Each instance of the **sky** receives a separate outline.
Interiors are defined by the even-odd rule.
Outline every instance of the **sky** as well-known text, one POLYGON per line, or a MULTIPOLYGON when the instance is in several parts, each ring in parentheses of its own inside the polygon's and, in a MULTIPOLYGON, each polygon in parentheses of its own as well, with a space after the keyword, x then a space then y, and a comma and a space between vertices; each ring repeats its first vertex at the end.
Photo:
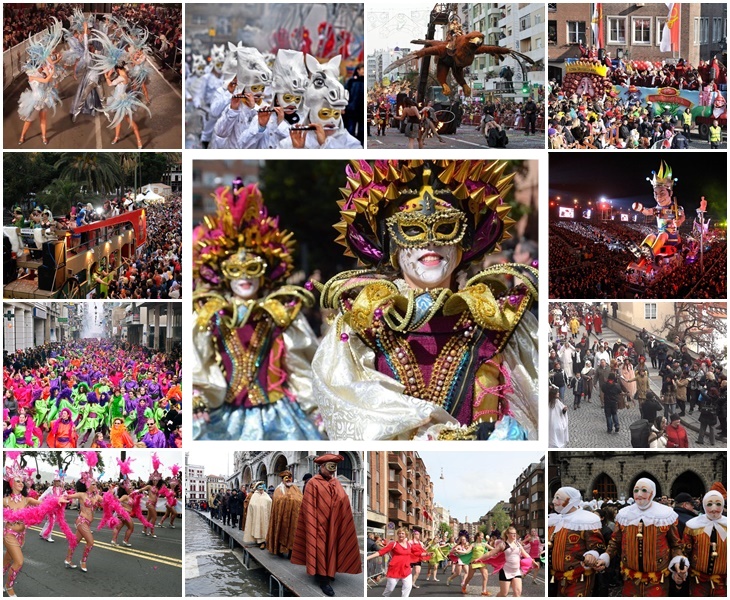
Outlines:
POLYGON ((660 154, 655 152, 603 153, 574 152, 570 153, 552 153, 549 158, 549 193, 551 198, 556 196, 577 198, 582 201, 604 197, 628 208, 635 201, 654 207, 653 188, 646 178, 651 178, 651 171, 659 171, 662 158, 672 167, 673 177, 678 179, 674 189, 678 203, 685 208, 685 214, 693 218, 702 196, 707 197, 709 214, 725 219, 727 203, 726 170, 727 153, 672 153, 660 154))
MULTIPOLYGON (((413 45, 409 42, 414 39, 421 39, 425 37, 430 13, 435 3, 421 2, 416 2, 409 0, 405 2, 400 1, 394 4, 370 3, 366 11, 366 30, 367 46, 370 51, 377 50, 393 49, 397 47, 406 47, 416 50, 423 46, 413 45)), ((437 33, 441 28, 437 26, 437 33)))
POLYGON ((205 444, 206 449, 198 449, 192 450, 186 453, 188 457, 188 464, 193 465, 199 465, 204 466, 204 475, 213 475, 226 476, 233 473, 233 463, 234 453, 225 449, 218 450, 215 443, 211 443, 208 449, 209 444, 205 444))
MULTIPOLYGON (((140 477, 144 479, 153 471, 152 464, 152 453, 148 450, 138 449, 127 450, 127 458, 133 458, 131 465, 132 471, 131 478, 140 477)), ((101 450, 105 468, 103 475, 100 479, 104 481, 115 481, 119 479, 119 469, 116 459, 121 456, 121 450, 106 449, 108 450, 101 450)), ((165 478, 171 475, 170 467, 177 463, 183 471, 183 452, 172 450, 161 450, 156 453, 162 464, 160 471, 165 478)), ((82 457, 78 457, 68 468, 66 482, 74 481, 78 478, 82 470, 88 470, 82 457)), ((44 481, 51 481, 56 468, 45 462, 38 457, 38 469, 44 481)), ((28 456, 26 467, 36 468, 35 458, 28 456)), ((97 477, 100 472, 95 468, 94 472, 97 477)), ((6 455, 5 465, 9 460, 6 455)))
POLYGON ((434 502, 449 509, 451 516, 463 521, 468 516, 468 522, 473 522, 488 512, 498 501, 509 501, 512 488, 518 476, 532 463, 539 462, 546 453, 540 452, 515 451, 507 453, 494 451, 492 452, 419 452, 434 485, 434 502), (439 479, 443 468, 444 479, 439 479))

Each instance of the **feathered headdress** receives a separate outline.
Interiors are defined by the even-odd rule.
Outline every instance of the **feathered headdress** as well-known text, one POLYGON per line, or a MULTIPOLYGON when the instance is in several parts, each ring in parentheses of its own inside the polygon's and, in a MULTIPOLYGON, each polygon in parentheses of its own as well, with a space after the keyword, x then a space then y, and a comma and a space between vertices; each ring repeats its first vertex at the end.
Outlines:
POLYGON ((80 479, 87 486, 96 481, 94 477, 93 472, 94 467, 98 464, 98 454, 94 451, 84 451, 80 452, 83 457, 89 470, 81 473, 80 479))
POLYGON ((58 44, 61 42, 63 35, 63 28, 61 22, 53 16, 53 23, 47 30, 33 37, 29 37, 27 48, 28 60, 22 69, 31 71, 39 69, 46 63, 58 44))
POLYGON ((194 279, 212 288, 224 288, 227 280, 237 278, 231 276, 236 269, 225 269, 236 263, 245 264, 248 258, 256 257, 263 262, 264 287, 272 287, 279 282, 283 282, 293 269, 292 253, 294 245, 293 233, 279 228, 279 217, 269 217, 261 194, 256 185, 240 186, 235 192, 229 187, 218 188, 214 195, 217 206, 217 214, 205 216, 203 223, 196 228, 194 234, 194 279))
POLYGON ((171 467, 172 476, 174 477, 171 480, 171 484, 178 483, 179 483, 179 479, 178 476, 180 472, 180 466, 176 464, 171 467))
POLYGON ((126 478, 128 475, 132 473, 131 462, 136 459, 130 457, 123 461, 118 458, 116 460, 120 470, 120 475, 126 478))
POLYGON ((124 41, 136 51, 137 50, 145 49, 147 45, 147 41, 149 37, 149 31, 145 28, 133 26, 129 26, 126 32, 122 34, 124 41))
POLYGON ((18 460, 22 453, 18 451, 6 451, 5 454, 7 459, 4 472, 4 479, 9 482, 17 478, 24 480, 24 471, 18 460))
POLYGON ((119 48, 107 35, 102 32, 97 30, 93 34, 91 39, 101 45, 101 51, 93 53, 91 57, 92 61, 91 68, 96 73, 101 74, 105 73, 113 69, 122 62, 128 58, 128 54, 123 48, 119 48))
POLYGON ((80 8, 75 8, 71 17, 70 22, 70 30, 76 32, 83 32, 84 28, 84 23, 88 23, 89 28, 93 27, 94 21, 95 21, 93 13, 89 14, 88 18, 84 16, 84 15, 80 8))

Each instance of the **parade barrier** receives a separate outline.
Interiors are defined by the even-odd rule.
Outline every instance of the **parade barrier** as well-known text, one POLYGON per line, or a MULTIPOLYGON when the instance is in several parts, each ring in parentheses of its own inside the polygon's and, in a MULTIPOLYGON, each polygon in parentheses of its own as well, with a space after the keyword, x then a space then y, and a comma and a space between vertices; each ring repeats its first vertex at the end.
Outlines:
MULTIPOLYGON (((244 567, 248 570, 263 568, 269 572, 269 595, 273 596, 274 584, 277 589, 277 596, 283 597, 285 587, 295 596, 303 597, 324 596, 314 577, 307 574, 305 566, 292 564, 289 560, 273 555, 266 549, 260 549, 257 544, 251 545, 244 545, 243 538, 243 531, 224 525, 219 521, 212 518, 209 513, 202 512, 196 509, 189 509, 195 511, 199 516, 207 520, 209 527, 218 533, 219 537, 232 549, 237 546, 242 547, 244 558, 244 567)), ((363 576, 350 574, 338 573, 333 583, 333 587, 338 596, 349 597, 361 597, 363 593, 363 576)))

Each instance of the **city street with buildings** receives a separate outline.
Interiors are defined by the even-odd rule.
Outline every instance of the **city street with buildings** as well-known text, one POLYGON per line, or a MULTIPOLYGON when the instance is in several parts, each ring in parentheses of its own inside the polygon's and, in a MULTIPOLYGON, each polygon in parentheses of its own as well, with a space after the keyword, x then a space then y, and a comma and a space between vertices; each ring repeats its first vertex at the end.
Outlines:
MULTIPOLYGON (((508 455, 491 452, 368 452, 367 518, 368 550, 368 596, 382 596, 386 576, 393 577, 383 556, 372 556, 382 549, 388 549, 403 528, 412 544, 420 543, 426 553, 418 574, 413 570, 412 596, 445 596, 461 594, 462 581, 456 576, 447 587, 447 579, 453 573, 451 556, 466 548, 470 557, 465 564, 477 565, 476 558, 483 555, 483 539, 500 554, 501 538, 514 528, 516 538, 529 555, 539 559, 545 537, 545 456, 534 452, 514 452, 508 455), (434 568, 438 562, 437 582, 429 573, 429 567, 434 568), (464 547, 458 548, 461 536, 465 536, 464 547)), ((541 567, 523 575, 523 596, 544 596, 545 570, 541 567)), ((475 568, 477 572, 465 589, 466 595, 480 595, 482 591, 481 569, 475 568)), ((487 589, 494 596, 499 590, 498 569, 489 563, 487 589)))
MULTIPOLYGON (((371 135, 367 139, 367 148, 409 148, 409 138, 398 130, 399 125, 407 130, 415 117, 403 113, 407 99, 413 100, 420 113, 419 147, 434 149, 488 147, 484 126, 505 133, 509 139, 507 149, 544 148, 544 48, 545 44, 544 5, 484 3, 457 5, 420 3, 410 0, 392 7, 369 7, 367 18, 368 53, 367 58, 368 114, 371 135), (481 36, 480 50, 473 56, 463 52, 459 42, 468 36, 481 36), (448 59, 441 52, 427 56, 419 54, 423 49, 443 45, 448 59), (455 62, 453 69, 463 69, 463 82, 455 72, 445 76, 440 69, 455 62)), ((504 147, 504 141, 491 140, 489 147, 504 147)))
POLYGON ((32 448, 119 447, 180 448, 182 444, 182 345, 182 308, 181 303, 93 301, 59 302, 18 302, 4 301, 3 306, 3 358, 5 447, 32 448))
POLYGON ((363 578, 361 566, 364 538, 362 527, 365 468, 360 452, 343 452, 336 454, 312 451, 238 451, 223 455, 200 451, 186 452, 185 465, 186 544, 186 594, 198 596, 253 596, 268 595, 272 578, 281 584, 284 595, 324 596, 319 577, 314 577, 303 565, 302 556, 316 557, 334 543, 327 533, 323 539, 308 540, 306 548, 300 545, 307 535, 310 506, 324 480, 322 474, 328 464, 334 469, 328 484, 336 501, 319 503, 319 510, 328 513, 322 517, 337 520, 340 536, 349 542, 344 544, 338 563, 336 577, 330 583, 337 596, 356 596, 362 594, 363 578), (349 548, 352 553, 352 566, 341 564, 349 548), (339 517, 329 512, 340 503, 339 517), (283 510, 283 506, 297 507, 291 512, 283 510))

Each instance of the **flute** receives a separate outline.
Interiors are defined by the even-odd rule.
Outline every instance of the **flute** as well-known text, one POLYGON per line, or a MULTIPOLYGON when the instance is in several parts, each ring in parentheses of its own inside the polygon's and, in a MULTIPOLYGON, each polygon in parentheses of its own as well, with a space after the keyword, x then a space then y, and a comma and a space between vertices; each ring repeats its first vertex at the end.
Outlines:
POLYGON ((290 130, 299 131, 313 131, 317 129, 314 125, 310 125, 298 126, 294 126, 290 127, 290 130))

